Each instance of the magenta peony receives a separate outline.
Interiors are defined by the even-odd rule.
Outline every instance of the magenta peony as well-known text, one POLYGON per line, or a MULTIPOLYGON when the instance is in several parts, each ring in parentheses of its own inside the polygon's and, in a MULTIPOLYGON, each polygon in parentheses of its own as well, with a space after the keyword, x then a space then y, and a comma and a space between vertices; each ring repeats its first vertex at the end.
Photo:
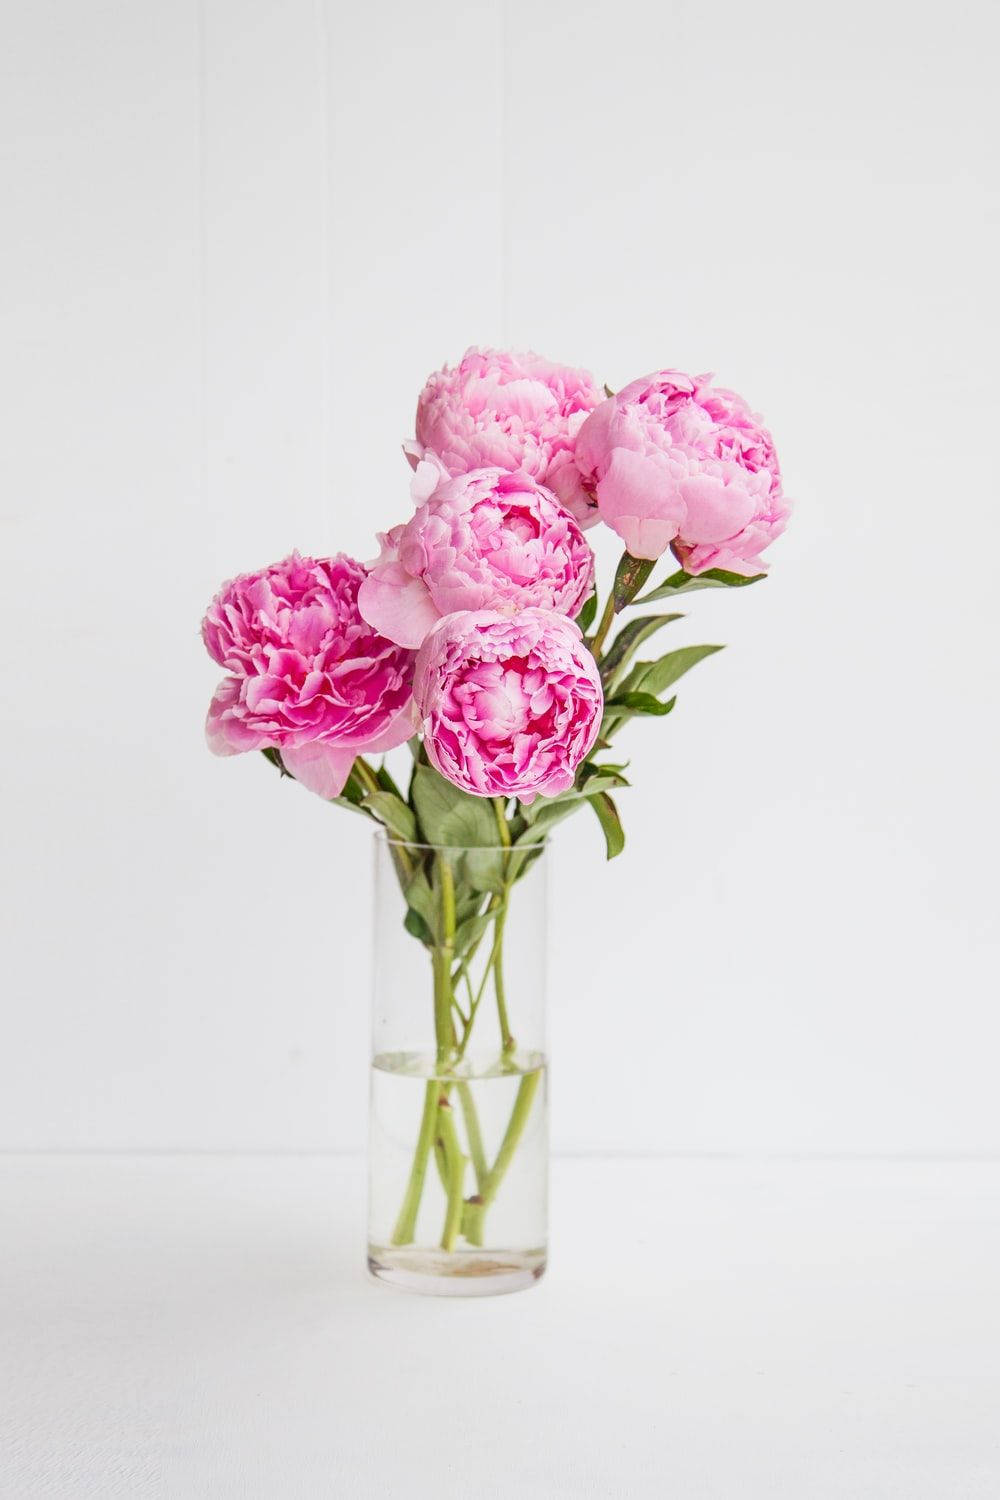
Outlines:
POLYGON ((494 611, 466 612, 447 615, 428 635, 417 657, 414 692, 429 760, 445 778, 469 793, 485 796, 516 796, 528 804, 538 795, 554 796, 572 787, 576 769, 596 741, 602 717, 603 695, 599 671, 576 626, 563 615, 531 607, 512 618, 494 611))
POLYGON ((632 555, 655 560, 670 546, 685 569, 694 574, 715 566, 743 574, 761 571, 760 552, 782 532, 789 512, 771 435, 739 395, 710 385, 711 376, 691 377, 671 369, 635 381, 596 408, 581 428, 575 447, 575 466, 602 519, 616 531, 632 555))
POLYGON ((284 561, 226 584, 210 605, 202 625, 203 640, 211 656, 230 674, 221 682, 209 709, 206 731, 210 748, 220 756, 269 747, 279 748, 287 769, 310 789, 327 798, 340 795, 356 755, 398 746, 413 733, 412 681, 414 656, 374 631, 359 615, 356 598, 366 575, 363 566, 345 555, 315 560, 294 553, 284 561))
POLYGON ((451 476, 484 467, 497 467, 511 472, 521 470, 556 490, 562 502, 588 524, 592 519, 572 457, 575 435, 586 416, 603 397, 589 372, 555 364, 535 354, 470 348, 455 369, 446 367, 429 378, 418 400, 415 442, 406 446, 412 463, 435 454, 451 476))
POLYGON ((359 607, 365 619, 388 638, 408 647, 419 647, 430 628, 443 616, 458 610, 495 609, 508 615, 533 605, 575 617, 593 587, 594 556, 574 520, 546 489, 527 476, 493 468, 476 470, 444 482, 408 522, 381 536, 382 552, 359 591, 359 607))

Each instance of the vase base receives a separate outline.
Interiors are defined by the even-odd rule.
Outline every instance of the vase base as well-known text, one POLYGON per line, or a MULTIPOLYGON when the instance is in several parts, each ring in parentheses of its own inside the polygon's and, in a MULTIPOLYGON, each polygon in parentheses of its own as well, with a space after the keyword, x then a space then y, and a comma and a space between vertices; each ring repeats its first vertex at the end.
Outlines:
POLYGON ((545 1250, 517 1251, 472 1250, 451 1252, 411 1247, 388 1247, 369 1245, 368 1268, 373 1277, 400 1290, 427 1295, 465 1297, 499 1295, 520 1291, 534 1285, 546 1269, 545 1250))

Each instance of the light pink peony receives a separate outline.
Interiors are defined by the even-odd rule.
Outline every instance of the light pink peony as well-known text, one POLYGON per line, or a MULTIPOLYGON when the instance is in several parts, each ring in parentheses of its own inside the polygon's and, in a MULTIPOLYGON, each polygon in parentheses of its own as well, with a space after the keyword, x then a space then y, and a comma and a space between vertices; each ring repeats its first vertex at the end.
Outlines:
POLYGON ((512 472, 520 469, 556 490, 560 498, 586 525, 596 518, 591 515, 572 457, 575 435, 586 416, 603 397, 589 372, 556 364, 534 354, 470 348, 455 369, 446 367, 429 378, 418 400, 415 443, 405 445, 412 463, 435 454, 451 476, 491 465, 512 472))
POLYGON ((202 625, 203 640, 211 656, 230 674, 222 681, 210 705, 206 729, 210 749, 223 756, 272 746, 279 749, 287 769, 310 789, 327 798, 340 795, 357 754, 387 750, 405 741, 414 731, 411 690, 414 656, 375 632, 358 613, 357 597, 366 573, 362 565, 343 555, 325 559, 304 558, 294 553, 284 561, 226 584, 210 605, 202 625))
POLYGON ((782 532, 789 512, 771 435, 739 395, 710 385, 711 376, 691 377, 671 369, 637 380, 597 407, 581 428, 575 448, 575 466, 602 519, 618 533, 633 556, 655 560, 670 546, 685 569, 694 575, 714 566, 745 574, 761 571, 760 552, 782 532))
POLYGON ((381 536, 382 553, 359 591, 359 607, 365 619, 386 636, 404 646, 419 647, 430 628, 443 616, 455 611, 491 608, 510 615, 532 605, 575 617, 593 587, 594 556, 574 520, 547 490, 528 476, 491 468, 476 470, 444 482, 408 522, 381 536))
POLYGON ((583 643, 579 629, 563 615, 532 607, 511 618, 495 611, 455 613, 445 617, 428 635, 417 657, 414 692, 429 760, 445 778, 469 793, 485 796, 516 796, 528 804, 538 795, 554 796, 572 787, 576 769, 596 741, 603 712, 602 686, 595 660, 583 643))

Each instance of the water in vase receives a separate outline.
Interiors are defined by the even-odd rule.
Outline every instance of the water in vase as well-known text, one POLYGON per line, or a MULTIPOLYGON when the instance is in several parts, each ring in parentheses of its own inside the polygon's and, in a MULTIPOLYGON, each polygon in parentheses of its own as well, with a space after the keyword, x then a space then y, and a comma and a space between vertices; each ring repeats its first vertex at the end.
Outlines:
POLYGON ((461 1295, 518 1290, 544 1271, 547 1212, 547 1083, 544 1057, 536 1052, 470 1055, 447 1068, 439 1067, 433 1054, 400 1052, 376 1054, 371 1069, 370 1206, 369 1266, 378 1277, 412 1289, 461 1295))

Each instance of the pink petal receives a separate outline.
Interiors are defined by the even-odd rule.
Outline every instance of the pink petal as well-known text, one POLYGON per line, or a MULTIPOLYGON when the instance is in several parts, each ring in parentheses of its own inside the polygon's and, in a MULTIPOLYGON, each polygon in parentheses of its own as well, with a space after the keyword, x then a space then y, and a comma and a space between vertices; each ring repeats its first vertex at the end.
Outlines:
POLYGON ((683 529, 684 542, 690 544, 720 542, 734 536, 752 519, 755 509, 755 500, 747 485, 735 479, 727 483, 724 477, 710 474, 696 474, 683 479, 680 488, 685 502, 686 514, 683 529))
POLYGON ((412 697, 385 731, 379 736, 360 747, 357 753, 379 753, 386 752, 404 743, 414 735, 418 726, 415 705, 412 697))
POLYGON ((226 677, 220 684, 211 701, 207 715, 205 729, 208 746, 212 753, 221 756, 235 755, 258 747, 264 743, 263 737, 246 730, 232 715, 230 711, 239 700, 240 683, 235 677, 226 677))
POLYGON ((601 517, 625 542, 632 556, 657 559, 677 534, 686 509, 672 467, 658 456, 640 454, 628 449, 615 448, 606 474, 596 487, 601 517))
POLYGON ((283 762, 290 773, 308 789, 327 799, 339 796, 346 782, 356 755, 355 749, 329 745, 322 742, 312 742, 297 749, 283 748, 281 752, 283 762))
POLYGON ((386 563, 378 566, 361 585, 358 596, 358 608, 364 620, 383 635, 397 644, 411 649, 419 648, 428 632, 440 617, 423 580, 411 577, 399 563, 386 563))

